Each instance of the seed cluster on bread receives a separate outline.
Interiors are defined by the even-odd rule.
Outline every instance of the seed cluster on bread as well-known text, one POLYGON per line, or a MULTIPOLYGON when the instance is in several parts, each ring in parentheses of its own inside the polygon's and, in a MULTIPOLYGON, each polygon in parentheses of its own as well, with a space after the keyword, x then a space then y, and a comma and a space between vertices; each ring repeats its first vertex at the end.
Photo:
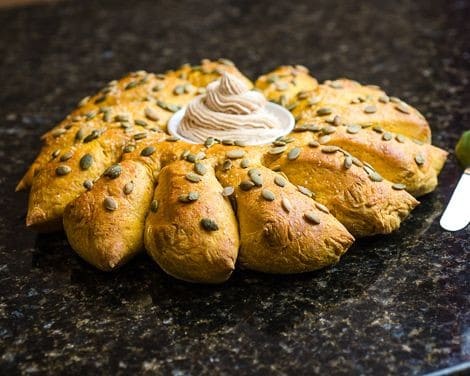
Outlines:
POLYGON ((220 283, 229 278, 237 263, 242 267, 269 273, 295 273, 312 271, 336 263, 357 237, 389 233, 397 229, 418 202, 415 198, 435 190, 438 175, 446 159, 446 152, 430 144, 431 132, 428 123, 419 112, 398 98, 388 96, 380 88, 343 79, 318 83, 303 66, 283 66, 258 78, 254 84, 239 72, 232 62, 222 59, 216 61, 203 60, 199 66, 185 65, 179 69, 162 74, 134 72, 118 81, 112 81, 97 94, 83 99, 72 113, 42 137, 42 150, 16 188, 30 190, 26 225, 41 232, 64 230, 72 247, 81 257, 101 270, 112 270, 122 265, 138 252, 146 250, 164 271, 177 278, 191 282, 220 283), (233 140, 208 137, 204 144, 190 144, 166 133, 167 122, 174 113, 204 92, 207 85, 220 77, 223 72, 233 74, 268 98, 290 110, 297 121, 293 132, 267 145, 251 146, 233 140))

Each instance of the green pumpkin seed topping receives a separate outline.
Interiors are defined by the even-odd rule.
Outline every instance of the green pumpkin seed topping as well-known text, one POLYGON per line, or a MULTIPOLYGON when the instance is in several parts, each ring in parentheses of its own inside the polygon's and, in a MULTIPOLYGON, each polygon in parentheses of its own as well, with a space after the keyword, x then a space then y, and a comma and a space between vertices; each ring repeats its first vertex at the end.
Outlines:
POLYGON ((249 180, 243 180, 239 185, 240 189, 244 191, 248 191, 254 187, 255 185, 256 184, 249 180))
POLYGON ((388 141, 392 140, 393 136, 390 132, 384 132, 382 136, 382 138, 384 141, 388 141))
POLYGON ((200 223, 204 230, 208 231, 210 232, 219 230, 219 228, 217 224, 214 220, 208 218, 204 218, 202 219, 201 219, 200 223))
POLYGON ((285 197, 283 199, 282 197, 281 204, 282 208, 288 213, 292 211, 292 205, 289 200, 285 197))
POLYGON ((115 164, 107 168, 103 174, 105 176, 111 179, 115 179, 121 175, 122 169, 120 165, 119 164, 115 164))
POLYGON ((127 114, 119 114, 115 116, 114 119, 115 122, 129 122, 130 120, 130 116, 127 114))
POLYGON ((327 207, 320 203, 316 202, 315 201, 315 205, 317 209, 327 214, 329 214, 329 209, 327 207))
POLYGON ((229 139, 224 139, 220 141, 222 142, 221 143, 224 145, 225 145, 229 146, 234 145, 234 141, 229 139))
POLYGON ((87 153, 88 154, 83 155, 79 162, 79 167, 80 165, 81 170, 87 170, 91 167, 93 163, 93 159, 92 155, 87 153))
POLYGON ((394 107, 396 110, 402 113, 406 114, 410 114, 410 110, 408 106, 402 102, 400 103, 394 107))
POLYGON ((173 92, 174 95, 180 95, 184 94, 185 90, 185 86, 183 85, 178 85, 174 87, 173 92))
POLYGON ((325 136, 322 136, 318 138, 318 142, 321 144, 325 144, 329 142, 330 140, 331 142, 331 136, 327 135, 323 135, 325 136))
POLYGON ((356 157, 352 157, 352 160, 353 164, 359 167, 363 167, 363 163, 358 159, 356 157))
POLYGON ((53 159, 59 156, 61 151, 60 149, 55 149, 57 150, 54 150, 52 154, 51 155, 51 156, 53 159))
POLYGON ((423 155, 420 153, 416 155, 415 158, 414 157, 416 163, 421 166, 422 165, 425 163, 425 159, 423 155))
POLYGON ((363 166, 364 171, 367 173, 370 179, 371 180, 375 182, 381 182, 383 179, 380 174, 377 173, 369 164, 363 166))
POLYGON ((319 116, 323 116, 330 115, 332 112, 333 111, 329 108, 324 107, 319 109, 316 112, 317 115, 319 116))
POLYGON ((317 147, 321 144, 320 143, 314 140, 313 140, 309 142, 308 145, 310 147, 316 148, 317 147))
POLYGON ((106 210, 110 211, 114 211, 118 209, 118 204, 113 197, 108 196, 108 197, 105 198, 103 203, 106 210))
POLYGON ((396 190, 402 190, 406 189, 406 185, 399 183, 394 183, 393 185, 392 183, 392 188, 396 190))
POLYGON ((198 200, 199 196, 198 192, 194 192, 192 191, 187 194, 183 194, 178 197, 179 201, 185 203, 193 202, 197 200, 198 200))
POLYGON ((204 145, 208 148, 209 148, 214 145, 215 141, 216 142, 214 138, 212 137, 208 137, 205 142, 204 145))
POLYGON ((227 186, 223 188, 222 196, 223 195, 225 197, 231 196, 234 192, 234 188, 231 186, 227 186))
POLYGON ((306 220, 307 221, 312 224, 316 224, 317 225, 321 223, 321 221, 318 215, 315 213, 311 211, 308 212, 303 215, 306 220))
POLYGON ((76 133, 75 136, 75 140, 77 141, 81 141, 84 137, 84 131, 83 129, 79 129, 76 133))
POLYGON ((330 82, 329 86, 332 88, 337 89, 341 89, 343 88, 343 84, 342 86, 341 82, 336 81, 332 81, 333 82, 330 82))
POLYGON ((88 102, 90 98, 90 96, 87 96, 85 97, 79 101, 78 106, 78 107, 82 107, 86 105, 88 102))
POLYGON ((141 132, 136 134, 133 136, 133 139, 137 141, 137 140, 141 140, 146 138, 147 137, 147 133, 145 132, 141 132))
POLYGON ((165 141, 170 142, 176 142, 180 140, 178 137, 174 136, 169 136, 171 137, 167 137, 165 140, 165 141))
POLYGON ((135 149, 135 145, 126 145, 123 150, 124 153, 130 153, 134 151, 135 149))
POLYGON ((143 149, 142 150, 140 154, 142 156, 149 156, 153 154, 156 150, 157 149, 153 146, 148 146, 143 149))
POLYGON ((203 179, 200 176, 194 173, 189 173, 185 176, 186 180, 187 180, 191 182, 196 183, 200 182, 203 179))
POLYGON ((267 189, 263 189, 261 193, 262 196, 265 200, 270 201, 274 201, 275 199, 275 194, 271 191, 267 189))
POLYGON ((145 107, 144 113, 147 119, 151 120, 152 121, 159 121, 160 119, 158 113, 153 109, 149 107, 147 107, 146 109, 145 107))
POLYGON ((157 200, 155 199, 151 202, 150 206, 150 210, 155 213, 156 212, 157 212, 159 204, 157 200))
POLYGON ((89 135, 84 138, 83 143, 87 143, 92 141, 96 139, 100 136, 100 131, 96 130, 93 130, 89 135))
POLYGON ((97 113, 97 111, 89 111, 89 112, 85 114, 85 118, 87 122, 88 121, 91 120, 96 117, 97 113))
POLYGON ((196 161, 196 155, 191 153, 186 154, 186 157, 185 157, 187 161, 191 163, 195 163, 196 161))
POLYGON ((222 167, 223 170, 226 171, 230 170, 232 166, 232 161, 230 160, 225 160, 222 167))
POLYGON ((86 190, 91 190, 93 188, 93 184, 94 185, 92 180, 88 179, 84 181, 83 185, 86 190))
POLYGON ((245 141, 239 140, 235 140, 234 143, 237 146, 243 147, 247 146, 247 143, 245 141))
POLYGON ((245 155, 245 151, 240 149, 233 149, 235 150, 231 150, 226 153, 227 158, 232 159, 237 159, 241 158, 245 155))
POLYGON ((262 186, 263 182, 263 177, 262 179, 261 171, 257 169, 251 169, 248 171, 248 175, 253 183, 257 186, 259 187, 262 186))
POLYGON ((147 127, 148 125, 148 124, 145 120, 137 119, 135 121, 134 119, 134 124, 138 126, 147 127))
POLYGON ((343 164, 346 169, 352 168, 351 167, 353 163, 353 160, 351 156, 350 157, 349 155, 345 157, 344 162, 343 164))
POLYGON ((250 163, 251 162, 247 159, 245 158, 243 159, 242 159, 240 163, 240 167, 244 169, 249 167, 250 163))
POLYGON ((328 135, 333 133, 336 132, 336 128, 330 125, 322 128, 322 132, 324 135, 328 135))
POLYGON ((301 149, 299 147, 295 147, 289 151, 287 155, 287 159, 293 161, 291 160, 296 160, 299 156, 301 152, 301 149))
POLYGON ((382 127, 380 126, 374 126, 372 127, 373 131, 374 131, 378 133, 383 133, 384 131, 382 127))
POLYGON ((369 105, 364 108, 364 113, 368 114, 372 114, 376 112, 377 110, 376 106, 372 105, 369 105))
POLYGON ((340 150, 340 148, 336 146, 323 146, 321 149, 322 152, 325 153, 329 154, 334 153, 340 150))
POLYGON ((386 95, 383 95, 379 97, 378 100, 378 101, 382 103, 386 103, 390 102, 390 98, 386 95))
POLYGON ((207 169, 202 163, 198 162, 194 164, 194 170, 197 174, 201 175, 205 175, 207 171, 207 169))
POLYGON ((396 135, 395 139, 398 141, 396 142, 403 143, 407 140, 406 139, 403 135, 399 134, 400 135, 396 135))
POLYGON ((311 191, 307 188, 303 186, 299 185, 297 185, 297 189, 303 194, 311 198, 314 196, 313 192, 311 191))
POLYGON ((71 151, 69 151, 65 153, 61 156, 60 161, 63 162, 64 162, 72 158, 73 154, 73 152, 71 151))
POLYGON ((57 176, 64 176, 70 173, 71 172, 71 168, 69 166, 65 165, 60 165, 62 166, 58 166, 55 171, 57 176))
POLYGON ((354 124, 348 124, 346 128, 347 133, 354 134, 356 134, 362 129, 360 125, 354 124))
POLYGON ((128 90, 134 88, 139 85, 139 81, 132 81, 126 84, 128 85, 125 85, 124 90, 128 90))
POLYGON ((56 129, 55 129, 51 132, 52 136, 56 138, 64 134, 65 132, 66 134, 66 129, 60 128, 56 129))
POLYGON ((131 182, 126 183, 123 188, 123 191, 125 195, 128 195, 132 193, 135 187, 135 185, 133 181, 129 181, 131 182))
POLYGON ((282 176, 276 175, 278 176, 275 176, 274 180, 275 184, 279 186, 280 187, 286 187, 284 186, 288 183, 287 182, 282 176))

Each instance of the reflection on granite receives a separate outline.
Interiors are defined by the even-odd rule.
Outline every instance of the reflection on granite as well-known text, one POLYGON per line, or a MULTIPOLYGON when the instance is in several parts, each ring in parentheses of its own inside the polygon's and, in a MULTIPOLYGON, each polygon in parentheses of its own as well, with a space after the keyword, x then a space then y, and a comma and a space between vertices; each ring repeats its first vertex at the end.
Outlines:
POLYGON ((300 1, 283 3, 221 0, 215 2, 179 1, 107 1, 98 3, 91 0, 0 11, 0 124, 0 201, 3 213, 0 224, 0 373, 129 374, 138 372, 180 375, 215 374, 418 374, 461 363, 470 358, 469 259, 470 229, 450 234, 439 229, 438 219, 461 171, 452 155, 444 170, 438 190, 427 196, 395 235, 360 240, 337 266, 319 272, 285 277, 237 271, 227 284, 213 287, 188 285, 166 276, 143 254, 116 273, 106 274, 96 271, 75 256, 62 233, 36 236, 23 227, 27 195, 13 193, 15 184, 40 147, 38 136, 66 114, 80 98, 100 88, 104 83, 131 70, 161 71, 188 61, 195 63, 202 57, 229 57, 253 77, 280 64, 297 63, 307 65, 320 80, 344 75, 368 83, 376 83, 421 109, 432 123, 435 144, 450 150, 469 121, 469 42, 468 3, 463 1, 406 1, 390 3, 345 1, 300 1))

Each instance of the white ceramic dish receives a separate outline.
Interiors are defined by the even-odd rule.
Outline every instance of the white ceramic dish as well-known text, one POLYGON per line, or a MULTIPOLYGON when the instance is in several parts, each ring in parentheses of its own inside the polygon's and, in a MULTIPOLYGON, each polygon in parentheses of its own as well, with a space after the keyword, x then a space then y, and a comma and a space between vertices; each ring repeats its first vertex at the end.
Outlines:
MULTIPOLYGON (((278 137, 283 136, 291 132, 295 125, 295 120, 292 114, 288 110, 281 106, 271 102, 266 103, 266 110, 274 116, 279 119, 282 129, 276 136, 271 139, 268 139, 262 142, 254 143, 250 145, 256 145, 265 144, 269 143, 273 141, 278 137)), ((180 138, 186 142, 195 144, 198 143, 184 137, 178 133, 179 125, 185 113, 186 109, 187 108, 183 108, 176 112, 170 119, 167 126, 168 133, 173 136, 180 138)))

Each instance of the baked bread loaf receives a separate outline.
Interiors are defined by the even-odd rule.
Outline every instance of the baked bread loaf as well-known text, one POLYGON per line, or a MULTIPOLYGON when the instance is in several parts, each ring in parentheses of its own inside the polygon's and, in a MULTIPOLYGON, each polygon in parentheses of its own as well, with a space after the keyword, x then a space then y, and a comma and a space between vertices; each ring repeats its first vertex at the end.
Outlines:
POLYGON ((389 97, 377 87, 366 86, 344 79, 319 84, 303 66, 284 66, 258 78, 254 86, 228 59, 216 61, 203 60, 199 66, 185 65, 179 69, 162 74, 136 72, 109 84, 95 96, 82 100, 79 106, 57 126, 42 137, 44 144, 40 153, 18 185, 17 189, 31 188, 26 225, 42 232, 64 229, 72 247, 81 257, 101 270, 112 270, 122 265, 135 254, 145 249, 164 271, 177 278, 192 282, 219 283, 229 278, 237 262, 242 267, 268 273, 296 273, 310 271, 336 263, 357 237, 388 233, 397 229, 402 221, 418 203, 416 198, 435 189, 438 175, 446 159, 446 152, 430 144, 431 132, 428 124, 420 113, 397 98, 389 97), (237 76, 248 86, 260 91, 270 100, 281 104, 291 111, 297 120, 294 132, 267 145, 250 146, 209 137, 204 144, 189 144, 166 133, 167 122, 174 112, 205 91, 207 85, 220 77, 224 72, 237 76))

